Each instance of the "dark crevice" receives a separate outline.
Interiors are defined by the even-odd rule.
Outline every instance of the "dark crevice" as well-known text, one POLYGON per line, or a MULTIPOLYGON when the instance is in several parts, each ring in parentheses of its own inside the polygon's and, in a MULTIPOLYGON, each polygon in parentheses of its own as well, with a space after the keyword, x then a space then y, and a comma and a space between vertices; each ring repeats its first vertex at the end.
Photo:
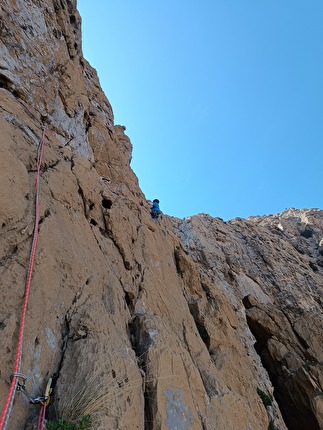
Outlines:
POLYGON ((99 227, 99 230, 102 236, 106 238, 110 238, 110 236, 109 232, 105 231, 107 230, 101 227, 99 227))
MULTIPOLYGON (((61 161, 61 159, 58 159, 50 163, 43 162, 41 166, 41 172, 43 173, 50 169, 54 169, 61 161)), ((37 171, 37 167, 33 167, 35 168, 30 168, 28 171, 28 173, 36 173, 37 171)), ((37 160, 35 157, 35 162, 37 162, 37 160)))
POLYGON ((202 340, 206 346, 209 351, 210 345, 210 337, 204 323, 204 319, 200 314, 199 309, 197 304, 193 303, 189 304, 189 309, 192 316, 194 320, 199 334, 202 340))
POLYGON ((135 352, 138 362, 139 366, 144 369, 144 365, 147 361, 147 353, 152 343, 150 336, 144 328, 143 320, 145 316, 137 315, 129 322, 128 326, 129 336, 132 348, 135 352))
MULTIPOLYGON (((94 237, 96 241, 98 247, 102 253, 104 256, 105 254, 105 250, 103 250, 101 244, 96 235, 95 233, 94 236, 94 237)), ((100 228, 99 229, 100 233, 104 236, 103 232, 102 230, 104 229, 100 228)))
POLYGON ((135 307, 134 305, 134 301, 132 296, 127 290, 125 293, 125 300, 131 316, 132 315, 133 315, 135 307))
POLYGON ((46 209, 43 216, 41 217, 40 217, 39 221, 39 225, 40 225, 44 222, 46 218, 50 217, 51 213, 50 214, 50 209, 46 209))
POLYGON ((178 247, 176 247, 174 251, 174 256, 176 268, 178 274, 182 277, 183 277, 183 270, 181 266, 181 255, 180 248, 178 247))
MULTIPOLYGON (((87 219, 89 218, 89 212, 94 208, 94 204, 91 200, 87 201, 83 189, 77 176, 74 171, 75 163, 73 159, 71 161, 71 171, 75 177, 78 187, 78 193, 81 198, 83 204, 83 208, 84 214, 87 219)), ((90 221, 92 225, 96 225, 95 223, 91 222, 92 220, 90 221)))
POLYGON ((77 23, 75 15, 70 15, 70 24, 74 25, 74 27, 77 23))
POLYGON ((23 107, 28 114, 29 115, 37 122, 35 123, 39 123, 39 119, 34 115, 26 105, 24 102, 26 102, 27 98, 25 92, 21 89, 14 88, 15 85, 13 83, 9 78, 2 74, 0 74, 0 88, 3 88, 9 91, 15 98, 23 107))
MULTIPOLYGON (((306 354, 306 350, 310 349, 309 348, 309 346, 304 338, 301 337, 299 333, 295 330, 294 326, 291 321, 287 313, 282 310, 283 315, 284 315, 287 320, 289 324, 291 329, 302 347, 305 351, 304 350, 304 354, 306 354)), ((308 358, 313 358, 309 356, 308 358)))
POLYGON ((70 322, 68 317, 66 314, 65 318, 61 333, 62 338, 61 351, 60 358, 55 372, 52 377, 53 379, 52 384, 52 388, 51 401, 47 409, 47 415, 48 419, 53 421, 57 419, 57 409, 55 403, 55 387, 60 376, 64 361, 68 342, 70 335, 70 322))
POLYGON ((83 206, 83 210, 86 218, 88 217, 87 208, 87 204, 84 194, 83 190, 79 184, 78 185, 78 193, 82 200, 83 206))
MULTIPOLYGON (((199 370, 200 375, 205 391, 209 397, 210 398, 211 398, 218 395, 219 393, 216 382, 215 378, 212 376, 207 372, 203 370, 199 370)), ((191 353, 187 337, 185 324, 182 325, 182 330, 183 340, 186 348, 192 357, 193 361, 194 361, 193 357, 191 353)), ((199 365, 196 365, 196 368, 199 369, 199 365)), ((187 375, 188 379, 189 381, 189 375, 187 375)))
POLYGON ((0 88, 5 88, 3 89, 9 90, 11 91, 13 87, 13 82, 6 76, 2 74, 0 74, 0 88))
POLYGON ((5 75, 2 73, 0 73, 0 88, 7 90, 12 93, 14 97, 19 98, 25 99, 23 92, 20 90, 15 88, 15 84, 5 75))
POLYGON ((109 227, 105 216, 103 212, 103 219, 104 221, 105 229, 101 228, 99 229, 101 234, 105 237, 111 239, 118 251, 123 261, 124 266, 127 270, 131 270, 132 266, 130 262, 126 259, 125 251, 124 250, 113 235, 112 231, 109 227))
POLYGON ((41 170, 42 172, 46 172, 49 169, 54 169, 61 161, 61 159, 57 159, 50 163, 42 163, 41 170))
POLYGON ((190 353, 190 349, 187 337, 186 330, 187 330, 185 325, 186 324, 182 323, 182 334, 184 343, 187 351, 190 353))
POLYGON ((307 404, 304 404, 304 399, 306 399, 306 394, 302 393, 294 368, 290 374, 288 371, 288 364, 284 359, 280 361, 274 359, 270 352, 268 345, 268 341, 272 338, 272 335, 261 322, 248 316, 248 310, 246 310, 247 316, 247 323, 249 328, 256 340, 254 347, 261 360, 264 367, 267 371, 272 384, 274 388, 274 396, 280 408, 285 423, 289 430, 319 430, 319 426, 316 418, 311 409, 310 400, 307 398, 307 404))
POLYGON ((210 348, 210 338, 208 333, 203 322, 199 321, 195 321, 197 329, 201 337, 201 338, 205 344, 208 349, 210 348))
POLYGON ((156 407, 155 395, 156 389, 155 384, 155 380, 148 377, 147 378, 148 355, 148 351, 152 343, 149 333, 145 330, 143 322, 143 316, 137 315, 128 323, 129 338, 133 349, 136 355, 138 364, 141 374, 145 376, 144 381, 144 400, 145 404, 144 408, 145 424, 144 430, 149 430, 157 412, 156 407))
POLYGON ((84 121, 85 127, 85 131, 87 134, 89 130, 91 126, 92 126, 91 121, 90 115, 86 112, 84 112, 84 121))

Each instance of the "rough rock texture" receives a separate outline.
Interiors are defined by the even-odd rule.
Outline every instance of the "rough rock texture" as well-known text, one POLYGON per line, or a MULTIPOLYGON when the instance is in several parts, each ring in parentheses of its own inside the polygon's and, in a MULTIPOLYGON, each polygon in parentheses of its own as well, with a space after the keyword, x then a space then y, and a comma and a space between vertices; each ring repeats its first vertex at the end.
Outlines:
MULTIPOLYGON (((198 264, 202 285, 207 301, 200 297, 196 303, 197 324, 203 324, 206 344, 215 363, 225 361, 219 339, 220 327, 214 327, 215 318, 210 325, 208 307, 214 300, 219 308, 219 296, 224 297, 227 303, 235 312, 240 340, 247 348, 248 354, 253 357, 248 348, 250 341, 250 330, 256 341, 254 346, 274 388, 274 395, 289 429, 317 429, 323 427, 322 402, 323 337, 322 326, 323 249, 322 238, 323 223, 322 210, 298 210, 291 209, 280 214, 266 217, 254 217, 247 220, 235 219, 225 223, 221 220, 212 218, 207 215, 199 215, 183 221, 178 221, 176 228, 186 250, 198 264)), ((222 318, 229 313, 223 309, 219 312, 222 318)), ((242 366, 240 360, 235 366, 242 366)))
MULTIPOLYGON (((35 396, 43 393, 48 378, 54 374, 55 385, 47 419, 62 415, 71 421, 90 413, 94 429, 203 430, 323 429, 323 323, 322 319, 323 255, 323 212, 319 210, 290 210, 278 215, 233 220, 227 223, 204 214, 181 220, 164 216, 159 223, 151 219, 147 202, 130 167, 131 144, 122 127, 114 125, 112 110, 100 87, 96 73, 82 56, 80 18, 73 0, 2 0, 0 7, 0 101, 1 111, 0 266, 1 284, 0 327, 0 408, 4 406, 14 365, 35 215, 35 184, 37 149, 45 126, 45 148, 40 181, 40 218, 39 236, 24 335, 21 370, 28 377, 26 388, 35 396)), ((31 405, 18 391, 7 429, 32 429, 39 413, 39 406, 31 405)))

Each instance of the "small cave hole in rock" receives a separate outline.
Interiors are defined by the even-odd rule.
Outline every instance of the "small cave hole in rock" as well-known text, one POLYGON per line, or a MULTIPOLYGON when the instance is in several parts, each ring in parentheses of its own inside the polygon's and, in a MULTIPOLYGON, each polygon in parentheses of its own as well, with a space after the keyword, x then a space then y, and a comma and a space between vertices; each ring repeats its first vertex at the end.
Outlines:
POLYGON ((108 199, 104 198, 102 200, 102 206, 107 209, 110 209, 112 206, 112 201, 108 199))
POLYGON ((91 225, 96 226, 97 224, 97 222, 92 218, 91 217, 90 223, 91 225))
POLYGON ((11 90, 13 86, 13 84, 11 80, 9 78, 2 74, 0 74, 0 88, 3 88, 7 90, 11 90))
POLYGON ((318 272, 318 268, 313 262, 309 262, 309 265, 311 269, 315 272, 318 272))
POLYGON ((309 238, 313 236, 313 230, 309 228, 304 229, 301 233, 301 236, 306 237, 304 238, 309 238))

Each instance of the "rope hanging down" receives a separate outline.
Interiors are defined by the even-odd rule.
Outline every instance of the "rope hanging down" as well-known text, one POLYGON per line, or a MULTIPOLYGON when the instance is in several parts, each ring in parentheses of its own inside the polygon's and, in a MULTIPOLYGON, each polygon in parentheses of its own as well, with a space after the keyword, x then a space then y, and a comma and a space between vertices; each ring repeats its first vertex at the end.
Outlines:
POLYGON ((46 400, 42 403, 42 405, 39 417, 37 426, 37 430, 45 430, 45 418, 47 405, 49 404, 50 399, 50 395, 52 391, 51 385, 52 383, 52 379, 51 377, 48 381, 45 392, 45 396, 44 396, 46 400))
POLYGON ((42 139, 37 152, 37 170, 35 186, 36 191, 35 192, 36 197, 35 200, 35 218, 33 238, 31 251, 27 278, 25 288, 25 294, 22 312, 19 334, 16 355, 15 366, 9 391, 0 420, 0 430, 5 430, 7 425, 12 408, 18 381, 17 373, 19 375, 21 362, 23 337, 24 332, 25 320, 30 289, 35 256, 37 244, 39 225, 39 188, 40 172, 44 148, 46 128, 43 128, 42 139))

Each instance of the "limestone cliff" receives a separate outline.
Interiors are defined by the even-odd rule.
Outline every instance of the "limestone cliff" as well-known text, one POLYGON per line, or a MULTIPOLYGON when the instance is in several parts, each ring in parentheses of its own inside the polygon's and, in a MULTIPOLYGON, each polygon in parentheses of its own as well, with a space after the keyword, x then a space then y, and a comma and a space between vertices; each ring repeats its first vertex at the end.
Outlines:
MULTIPOLYGON (((4 409, 14 365, 35 219, 35 184, 38 148, 44 135, 44 152, 40 175, 40 215, 39 234, 25 324, 20 371, 27 376, 26 388, 34 397, 43 394, 48 378, 54 375, 53 392, 46 414, 49 421, 60 415, 72 421, 90 413, 93 429, 148 430, 206 430, 323 429, 323 323, 322 319, 323 257, 323 212, 319 210, 289 210, 277 215, 223 221, 204 214, 181 220, 165 216, 158 223, 151 219, 147 201, 130 166, 131 144, 122 127, 114 124, 112 109, 100 86, 95 70, 83 58, 81 44, 81 21, 74 0, 2 0, 0 7, 0 97, 1 115, 0 262, 1 284, 0 325, 0 407, 4 409)), ((11 430, 36 428, 39 405, 30 405, 23 393, 17 391, 7 428, 11 430)))

